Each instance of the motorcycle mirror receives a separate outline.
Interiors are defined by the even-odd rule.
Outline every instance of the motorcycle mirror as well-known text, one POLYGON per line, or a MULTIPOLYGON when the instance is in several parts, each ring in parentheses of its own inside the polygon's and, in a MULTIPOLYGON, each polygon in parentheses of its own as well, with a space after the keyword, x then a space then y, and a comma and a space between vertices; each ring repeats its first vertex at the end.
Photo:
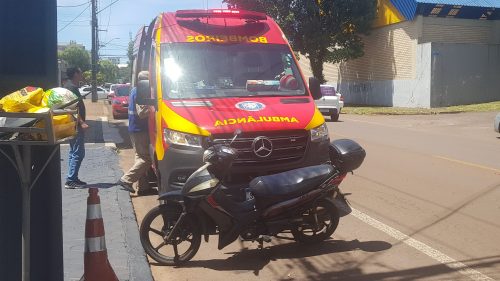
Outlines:
POLYGON ((242 132, 241 129, 237 129, 234 134, 234 136, 231 141, 230 144, 231 145, 235 140, 242 132))

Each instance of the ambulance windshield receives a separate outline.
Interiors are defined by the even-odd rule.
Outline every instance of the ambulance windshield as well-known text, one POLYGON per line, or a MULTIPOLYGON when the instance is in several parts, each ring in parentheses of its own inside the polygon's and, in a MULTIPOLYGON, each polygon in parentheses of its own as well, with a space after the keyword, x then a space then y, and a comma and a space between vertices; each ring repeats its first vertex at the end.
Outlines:
POLYGON ((261 44, 212 44, 173 43, 163 45, 161 50, 162 88, 165 97, 171 99, 219 98, 226 97, 264 96, 300 96, 306 95, 305 87, 297 67, 289 50, 286 45, 261 44))

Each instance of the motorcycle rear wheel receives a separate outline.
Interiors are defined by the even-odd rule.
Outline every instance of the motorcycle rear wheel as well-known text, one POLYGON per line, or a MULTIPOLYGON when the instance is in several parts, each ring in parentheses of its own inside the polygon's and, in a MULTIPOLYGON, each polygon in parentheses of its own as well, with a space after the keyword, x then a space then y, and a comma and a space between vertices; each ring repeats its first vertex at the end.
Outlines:
POLYGON ((328 239, 335 231, 338 225, 340 216, 337 208, 331 200, 325 199, 321 199, 314 204, 311 208, 305 211, 302 215, 302 224, 292 228, 291 231, 294 238, 297 242, 308 243, 317 243, 328 239))
POLYGON ((142 222, 140 228, 140 241, 146 253, 153 259, 162 265, 180 265, 192 259, 199 249, 201 242, 201 234, 199 228, 191 218, 185 217, 184 221, 172 239, 169 242, 166 238, 179 218, 182 211, 179 206, 171 205, 161 205, 152 209, 147 213, 142 222))

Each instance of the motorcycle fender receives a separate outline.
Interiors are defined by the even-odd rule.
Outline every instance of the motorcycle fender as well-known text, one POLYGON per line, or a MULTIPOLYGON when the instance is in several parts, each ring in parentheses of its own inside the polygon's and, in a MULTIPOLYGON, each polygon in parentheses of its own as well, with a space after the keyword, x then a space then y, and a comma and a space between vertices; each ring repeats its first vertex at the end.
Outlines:
POLYGON ((337 208, 339 213, 339 217, 343 217, 351 213, 353 211, 352 210, 348 202, 343 195, 337 194, 338 195, 333 198, 332 197, 332 201, 337 208))
POLYGON ((162 200, 167 202, 167 205, 169 201, 177 202, 181 202, 183 201, 183 197, 181 193, 181 190, 175 190, 173 191, 167 192, 159 195, 158 200, 162 200))

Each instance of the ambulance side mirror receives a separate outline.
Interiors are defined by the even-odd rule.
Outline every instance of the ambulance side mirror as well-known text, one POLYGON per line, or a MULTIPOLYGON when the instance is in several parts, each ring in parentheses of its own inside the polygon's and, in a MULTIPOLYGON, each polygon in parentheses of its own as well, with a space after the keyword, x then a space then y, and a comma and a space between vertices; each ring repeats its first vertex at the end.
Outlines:
POLYGON ((309 89, 314 100, 318 100, 318 99, 322 98, 320 83, 318 79, 314 77, 310 77, 309 80, 309 89))
POLYGON ((137 82, 137 104, 142 105, 147 105, 156 106, 156 103, 157 104, 155 100, 151 98, 151 93, 150 84, 149 80, 141 80, 137 82))

